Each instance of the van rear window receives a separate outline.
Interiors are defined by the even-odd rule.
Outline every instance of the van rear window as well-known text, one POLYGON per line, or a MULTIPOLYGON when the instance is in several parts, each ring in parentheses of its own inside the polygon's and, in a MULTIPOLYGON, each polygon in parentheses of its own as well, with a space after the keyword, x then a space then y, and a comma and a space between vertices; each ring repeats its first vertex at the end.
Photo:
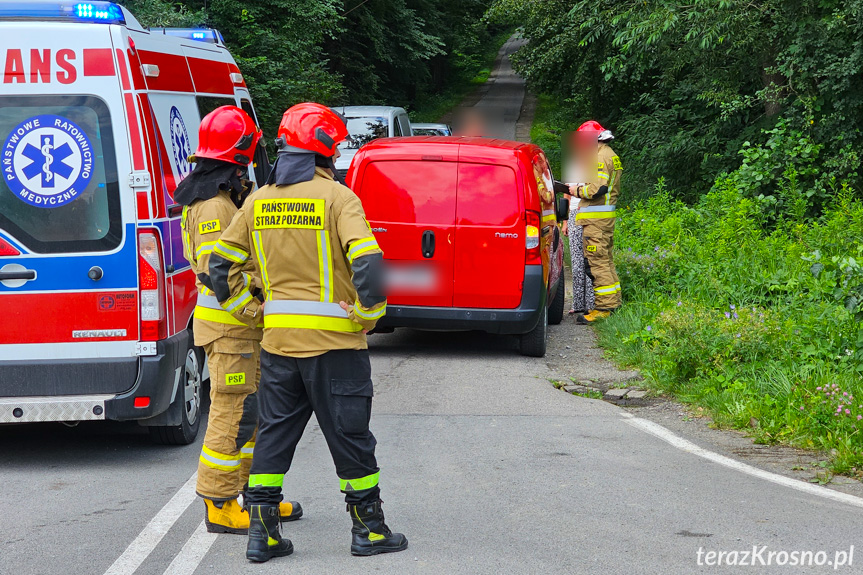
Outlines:
POLYGON ((519 190, 514 172, 510 167, 495 165, 461 163, 459 167, 458 182, 458 206, 457 221, 459 225, 511 226, 520 218, 519 205, 519 190))
POLYGON ((2 148, 2 182, 0 186, 0 227, 35 253, 48 253, 108 251, 118 247, 122 238, 122 225, 118 180, 110 116, 106 103, 94 96, 0 96, 0 144, 2 148))

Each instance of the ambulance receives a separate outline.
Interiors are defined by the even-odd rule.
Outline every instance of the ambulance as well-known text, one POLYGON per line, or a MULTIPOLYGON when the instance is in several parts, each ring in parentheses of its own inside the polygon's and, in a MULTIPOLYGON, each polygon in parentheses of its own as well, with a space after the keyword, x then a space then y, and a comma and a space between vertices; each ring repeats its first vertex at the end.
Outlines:
MULTIPOLYGON (((204 353, 192 344, 192 316, 196 301, 195 276, 183 254, 180 219, 183 208, 171 199, 177 184, 193 169, 188 158, 196 148, 200 118, 221 105, 237 105, 256 118, 247 85, 218 32, 211 29, 145 29, 126 8, 110 2, 0 1, 0 143, 2 147, 0 189, 0 423, 61 422, 69 424, 90 420, 139 421, 160 444, 193 443, 202 419, 202 388, 207 377, 204 353)), ((270 165, 261 146, 249 177, 262 182, 270 165)))

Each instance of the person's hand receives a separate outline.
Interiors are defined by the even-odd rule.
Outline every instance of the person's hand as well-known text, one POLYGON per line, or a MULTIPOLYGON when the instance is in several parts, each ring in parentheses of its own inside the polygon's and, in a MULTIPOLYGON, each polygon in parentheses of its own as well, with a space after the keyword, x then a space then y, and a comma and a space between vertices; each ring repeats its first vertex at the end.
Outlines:
POLYGON ((573 196, 578 197, 578 193, 580 185, 581 184, 574 183, 576 184, 570 184, 569 186, 570 194, 573 196))
MULTIPOLYGON (((340 301, 339 304, 342 309, 350 314, 352 306, 348 304, 348 303, 344 301, 340 301)), ((365 329, 362 330, 363 334, 368 334, 369 330, 365 329)))
POLYGON ((569 221, 565 220, 562 223, 562 227, 561 231, 564 236, 568 236, 568 222, 569 221))

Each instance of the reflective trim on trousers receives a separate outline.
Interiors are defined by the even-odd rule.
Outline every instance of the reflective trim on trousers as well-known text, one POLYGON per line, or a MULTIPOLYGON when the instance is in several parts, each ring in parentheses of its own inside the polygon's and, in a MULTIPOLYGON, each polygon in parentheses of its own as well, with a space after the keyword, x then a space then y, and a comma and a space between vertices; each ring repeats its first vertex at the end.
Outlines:
POLYGON ((380 471, 373 474, 362 478, 346 480, 344 479, 340 479, 340 490, 343 492, 364 491, 376 487, 379 482, 380 471))
POLYGON ((248 484, 250 488, 261 487, 282 487, 284 479, 284 474, 254 474, 249 476, 248 484))
POLYGON ((621 287, 619 283, 607 286, 600 286, 595 288, 595 293, 598 295, 610 295, 621 291, 621 287))
POLYGON ((240 454, 240 459, 252 459, 254 450, 255 442, 247 442, 242 448, 240 454))
POLYGON ((235 471, 239 469, 241 464, 239 459, 232 455, 222 454, 203 446, 199 459, 203 463, 209 467, 225 471, 235 471))

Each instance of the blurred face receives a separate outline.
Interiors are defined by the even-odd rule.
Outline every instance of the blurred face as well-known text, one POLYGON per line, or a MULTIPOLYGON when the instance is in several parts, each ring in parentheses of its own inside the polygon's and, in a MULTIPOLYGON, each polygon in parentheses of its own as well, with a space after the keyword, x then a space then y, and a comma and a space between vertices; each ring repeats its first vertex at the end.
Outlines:
POLYGON ((590 183, 596 181, 597 177, 598 151, 597 133, 593 132, 572 132, 564 136, 565 161, 564 166, 564 178, 567 183, 590 183))
POLYGON ((334 161, 338 160, 341 156, 342 154, 339 148, 337 147, 333 156, 333 161, 334 161))

